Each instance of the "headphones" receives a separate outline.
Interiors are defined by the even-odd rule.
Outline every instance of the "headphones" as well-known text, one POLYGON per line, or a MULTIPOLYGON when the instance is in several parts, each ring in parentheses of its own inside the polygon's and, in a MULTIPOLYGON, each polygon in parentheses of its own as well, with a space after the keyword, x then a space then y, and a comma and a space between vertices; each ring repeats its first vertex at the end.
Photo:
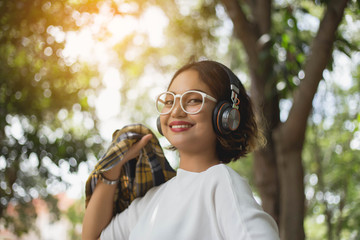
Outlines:
MULTIPOLYGON (((225 100, 218 102, 215 107, 213 113, 212 121, 214 130, 217 135, 226 135, 234 131, 239 127, 241 118, 240 117, 239 107, 240 101, 238 97, 239 93, 240 86, 241 84, 239 79, 229 68, 222 64, 214 61, 207 61, 212 62, 218 64, 227 74, 230 82, 231 96, 231 101, 225 100)), ((160 116, 158 116, 156 124, 157 124, 157 128, 160 134, 163 135, 160 120, 160 116)))

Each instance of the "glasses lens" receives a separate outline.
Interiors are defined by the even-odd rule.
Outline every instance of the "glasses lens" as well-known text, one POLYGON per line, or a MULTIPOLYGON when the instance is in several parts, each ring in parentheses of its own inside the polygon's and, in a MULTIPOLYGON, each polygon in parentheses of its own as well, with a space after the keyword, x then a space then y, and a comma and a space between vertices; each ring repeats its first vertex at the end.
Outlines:
POLYGON ((165 114, 170 112, 174 103, 174 95, 170 93, 165 92, 158 96, 158 98, 156 102, 157 111, 162 114, 165 114))
POLYGON ((182 105, 186 112, 190 113, 197 113, 201 110, 203 103, 203 97, 200 93, 196 92, 186 92, 182 97, 182 105))

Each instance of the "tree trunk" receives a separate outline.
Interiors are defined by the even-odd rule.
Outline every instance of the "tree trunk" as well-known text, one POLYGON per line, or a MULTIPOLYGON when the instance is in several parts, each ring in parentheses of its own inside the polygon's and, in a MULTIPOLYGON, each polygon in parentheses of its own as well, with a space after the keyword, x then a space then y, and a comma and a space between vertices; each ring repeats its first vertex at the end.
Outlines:
MULTIPOLYGON (((305 234, 303 224, 305 208, 304 205, 305 200, 304 193, 304 185, 303 181, 304 175, 301 156, 302 150, 302 144, 298 145, 294 144, 288 141, 288 136, 292 132, 283 132, 283 128, 279 128, 273 132, 273 137, 275 145, 281 190, 280 199, 281 208, 280 213, 280 233, 281 239, 292 240, 302 240, 305 238, 305 234)), ((303 140, 299 139, 299 143, 303 140)))
POLYGON ((272 138, 272 131, 280 122, 279 115, 280 117, 278 94, 273 90, 276 89, 274 82, 265 77, 271 75, 271 70, 273 65, 269 59, 267 60, 263 59, 257 66, 263 66, 262 71, 258 71, 256 68, 250 69, 251 77, 252 75, 251 94, 252 99, 259 122, 267 142, 266 146, 262 149, 255 151, 254 156, 254 171, 255 183, 259 191, 262 202, 263 209, 271 215, 279 225, 280 215, 280 189, 277 162, 277 158, 275 150, 275 143, 272 138), (268 79, 265 83, 259 80, 253 80, 259 78, 263 80, 268 79))

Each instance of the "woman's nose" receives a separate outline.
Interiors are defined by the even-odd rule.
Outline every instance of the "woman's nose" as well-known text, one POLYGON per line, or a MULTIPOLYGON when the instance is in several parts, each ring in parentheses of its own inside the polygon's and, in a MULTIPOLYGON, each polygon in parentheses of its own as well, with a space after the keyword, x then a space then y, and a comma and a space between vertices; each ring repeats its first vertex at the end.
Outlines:
POLYGON ((183 116, 187 115, 186 114, 181 107, 180 102, 178 99, 177 102, 176 100, 173 108, 171 112, 172 117, 183 116))

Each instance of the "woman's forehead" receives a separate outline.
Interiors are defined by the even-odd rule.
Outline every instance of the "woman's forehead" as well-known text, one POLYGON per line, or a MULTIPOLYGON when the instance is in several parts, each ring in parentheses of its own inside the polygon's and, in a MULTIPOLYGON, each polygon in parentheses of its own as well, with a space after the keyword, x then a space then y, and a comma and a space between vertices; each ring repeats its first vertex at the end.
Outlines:
POLYGON ((209 94, 212 92, 211 91, 208 85, 202 80, 201 80, 199 75, 197 71, 195 70, 190 70, 192 69, 182 72, 174 78, 169 87, 168 90, 169 91, 176 93, 176 94, 185 92, 189 90, 196 90, 204 92, 209 94))

